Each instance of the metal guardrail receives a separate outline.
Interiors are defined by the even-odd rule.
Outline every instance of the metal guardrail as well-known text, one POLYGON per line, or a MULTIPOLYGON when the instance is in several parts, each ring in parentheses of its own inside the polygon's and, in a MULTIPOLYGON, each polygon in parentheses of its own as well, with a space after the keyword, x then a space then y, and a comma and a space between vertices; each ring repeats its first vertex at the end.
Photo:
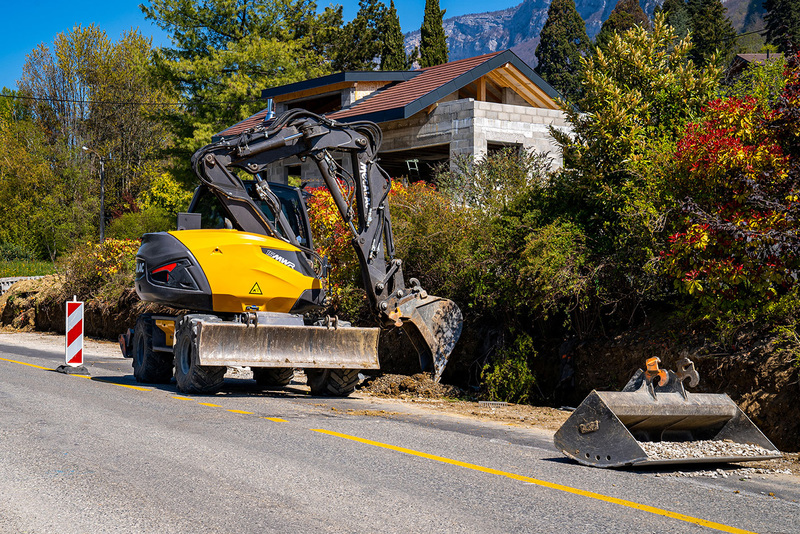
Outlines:
POLYGON ((44 277, 42 276, 24 276, 22 277, 10 277, 0 278, 0 295, 4 294, 13 284, 19 281, 26 280, 39 279, 44 277))

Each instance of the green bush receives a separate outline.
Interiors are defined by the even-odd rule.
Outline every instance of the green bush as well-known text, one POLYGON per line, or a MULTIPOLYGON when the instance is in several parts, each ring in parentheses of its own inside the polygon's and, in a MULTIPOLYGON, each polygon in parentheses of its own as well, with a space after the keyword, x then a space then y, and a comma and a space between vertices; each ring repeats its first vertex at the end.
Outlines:
POLYGON ((100 297, 112 301, 118 299, 124 289, 133 287, 135 262, 135 256, 139 246, 139 240, 109 239, 100 244, 89 243, 76 247, 72 252, 61 259, 59 269, 64 275, 64 289, 67 295, 75 295, 82 300, 100 297))
POLYGON ((10 261, 15 260, 32 260, 36 258, 35 252, 23 245, 15 243, 0 243, 0 260, 10 261))
POLYGON ((160 173, 150 178, 150 187, 144 190, 137 199, 138 203, 144 211, 151 208, 159 208, 172 215, 176 214, 187 209, 193 195, 192 191, 188 191, 183 188, 180 183, 167 173, 160 173))
POLYGON ((138 212, 126 213, 115 219, 111 223, 107 231, 107 236, 116 239, 139 239, 143 234, 147 233, 171 230, 176 227, 176 219, 166 209, 154 206, 143 209, 138 212))
POLYGON ((536 383, 535 377, 527 363, 536 356, 533 340, 528 334, 517 335, 512 346, 500 351, 494 362, 486 365, 483 370, 482 376, 488 400, 518 403, 528 403, 534 398, 536 383))

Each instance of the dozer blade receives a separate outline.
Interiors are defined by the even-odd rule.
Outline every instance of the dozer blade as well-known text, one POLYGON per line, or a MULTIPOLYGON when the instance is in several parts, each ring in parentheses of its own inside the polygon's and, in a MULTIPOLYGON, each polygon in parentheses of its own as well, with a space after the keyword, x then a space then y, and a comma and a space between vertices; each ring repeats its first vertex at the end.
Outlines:
POLYGON ((389 314, 395 319, 401 321, 402 327, 411 340, 419 355, 420 365, 423 371, 433 370, 435 375, 435 381, 439 381, 455 345, 461 334, 463 323, 463 318, 460 310, 456 304, 448 299, 423 294, 423 296, 415 297, 406 301, 400 306, 396 315, 389 314))
POLYGON ((680 363, 692 370, 677 373, 657 369, 637 372, 622 392, 591 392, 553 437, 555 445, 567 456, 585 465, 599 467, 646 466, 665 464, 754 461, 781 457, 776 448, 726 394, 686 393, 682 381, 692 375, 695 384, 698 376, 687 358, 680 363))
POLYGON ((313 368, 372 369, 379 369, 377 352, 379 328, 372 328, 278 325, 259 324, 255 325, 227 322, 208 322, 202 321, 198 335, 198 356, 201 365, 216 366, 284 367, 313 368))

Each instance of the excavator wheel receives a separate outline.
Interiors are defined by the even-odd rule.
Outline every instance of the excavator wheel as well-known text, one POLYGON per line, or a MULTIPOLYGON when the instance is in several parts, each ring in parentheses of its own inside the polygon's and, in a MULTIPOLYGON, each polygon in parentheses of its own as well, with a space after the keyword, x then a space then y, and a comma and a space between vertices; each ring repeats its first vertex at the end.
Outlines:
POLYGON ((219 390, 223 383, 226 366, 203 366, 198 363, 198 347, 197 340, 200 321, 213 322, 220 320, 214 316, 192 315, 187 315, 179 320, 175 331, 176 340, 174 353, 175 367, 175 376, 178 390, 184 393, 213 393, 219 390))
POLYGON ((254 367, 252 370, 254 378, 259 386, 266 387, 281 387, 289 384, 294 374, 294 370, 291 368, 274 368, 254 367))
POLYGON ((359 379, 358 380, 359 369, 306 369, 307 383, 311 390, 311 394, 317 396, 336 396, 345 397, 354 391, 359 379))
POLYGON ((138 317, 134 330, 133 343, 133 357, 132 361, 134 376, 137 382, 163 384, 170 382, 173 374, 173 357, 166 353, 152 351, 152 337, 154 325, 150 315, 144 314, 138 317))

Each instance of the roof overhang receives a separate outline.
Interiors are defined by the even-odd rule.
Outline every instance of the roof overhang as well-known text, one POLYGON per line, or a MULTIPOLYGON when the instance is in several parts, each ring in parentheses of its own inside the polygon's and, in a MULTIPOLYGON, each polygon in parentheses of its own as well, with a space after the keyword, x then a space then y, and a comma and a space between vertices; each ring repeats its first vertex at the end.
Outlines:
POLYGON ((384 82, 388 83, 406 81, 418 75, 422 71, 345 71, 303 81, 261 90, 261 99, 272 99, 278 101, 292 100, 329 92, 352 86, 359 82, 384 82), (306 96, 296 96, 302 93, 306 96))
POLYGON ((378 123, 409 118, 419 112, 427 109, 440 100, 485 76, 489 77, 495 84, 513 89, 532 106, 550 109, 560 109, 557 101, 561 95, 510 49, 493 56, 483 63, 456 77, 404 106, 360 114, 349 114, 344 120, 370 120, 378 123))

